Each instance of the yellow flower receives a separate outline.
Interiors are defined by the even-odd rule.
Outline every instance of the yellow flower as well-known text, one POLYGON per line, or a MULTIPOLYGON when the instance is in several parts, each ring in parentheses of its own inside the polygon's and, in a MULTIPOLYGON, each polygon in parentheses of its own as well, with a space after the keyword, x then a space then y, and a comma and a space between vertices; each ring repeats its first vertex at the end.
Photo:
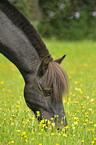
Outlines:
POLYGON ((74 120, 77 120, 78 118, 79 117, 74 117, 74 120))
POLYGON ((26 140, 25 138, 25 142, 28 142, 27 138, 26 140))
POLYGON ((13 124, 15 123, 11 123, 11 126, 15 125, 13 124))
POLYGON ((63 134, 64 137, 67 137, 67 134, 63 134))
POLYGON ((36 139, 34 138, 30 139, 32 140, 36 139))
POLYGON ((23 128, 25 128, 25 125, 23 125, 23 128))
POLYGON ((57 136, 61 134, 57 133, 56 133, 57 136))
POLYGON ((87 123, 83 123, 84 127, 86 124, 87 123))
POLYGON ((88 122, 88 119, 86 119, 85 122, 88 122))
POLYGON ((55 123, 52 123, 53 128, 55 125, 55 123))
POLYGON ((89 108, 89 111, 92 111, 92 108, 89 108))
POLYGON ((68 126, 66 126, 66 129, 68 129, 68 126))
POLYGON ((84 142, 84 140, 81 140, 81 142, 84 142))
POLYGON ((24 135, 24 138, 27 138, 27 135, 24 135))
POLYGON ((27 132, 22 132, 21 136, 25 135, 26 133, 27 132))
POLYGON ((51 118, 52 121, 54 118, 51 118))
POLYGON ((94 141, 92 141, 92 145, 96 142, 94 141))
POLYGON ((33 130, 31 133, 34 134, 33 130))
POLYGON ((94 124, 94 127, 96 127, 96 124, 94 124))
POLYGON ((95 130, 96 129, 92 129, 93 133, 95 130))
POLYGON ((13 139, 11 142, 12 143, 14 143, 13 139))
POLYGON ((96 141, 96 138, 93 139, 96 141))
POLYGON ((43 145, 41 143, 38 145, 43 145))
POLYGON ((51 133, 52 136, 54 136, 54 133, 51 133))
POLYGON ((21 130, 17 130, 17 132, 21 132, 21 130))

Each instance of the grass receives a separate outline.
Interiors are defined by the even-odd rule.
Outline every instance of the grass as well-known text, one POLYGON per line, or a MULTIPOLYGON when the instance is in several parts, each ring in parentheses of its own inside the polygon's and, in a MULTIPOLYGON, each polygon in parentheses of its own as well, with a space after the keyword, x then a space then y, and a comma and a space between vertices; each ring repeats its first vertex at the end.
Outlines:
POLYGON ((68 95, 63 98, 65 112, 68 120, 67 133, 63 127, 61 131, 54 130, 53 128, 53 132, 50 126, 46 132, 44 129, 44 124, 38 122, 33 113, 26 105, 24 99, 23 94, 24 82, 22 77, 17 68, 3 56, 0 54, 0 113, 0 145, 8 145, 13 144, 18 145, 22 144, 23 145, 76 145, 91 145, 96 144, 96 42, 91 41, 71 42, 67 42, 52 40, 44 40, 47 46, 54 59, 60 58, 63 54, 67 55, 65 59, 61 65, 65 69, 68 74, 69 80, 69 91, 68 95))

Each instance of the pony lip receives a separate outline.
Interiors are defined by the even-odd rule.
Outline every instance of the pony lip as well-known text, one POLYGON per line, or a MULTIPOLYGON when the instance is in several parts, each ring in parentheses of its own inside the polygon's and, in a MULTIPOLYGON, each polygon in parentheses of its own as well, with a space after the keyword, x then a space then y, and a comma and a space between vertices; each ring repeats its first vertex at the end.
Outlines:
POLYGON ((43 118, 51 121, 51 118, 54 118, 55 123, 58 120, 59 123, 63 122, 63 125, 66 126, 67 124, 66 118, 63 105, 62 97, 63 93, 66 93, 68 89, 68 80, 67 76, 65 72, 61 67, 60 64, 64 59, 66 55, 65 55, 60 58, 56 60, 53 60, 53 59, 45 45, 35 29, 25 17, 25 16, 20 13, 9 1, 5 0, 1 0, 0 3, 0 53, 1 53, 6 57, 13 63, 14 63, 21 73, 23 77, 25 82, 24 95, 25 100, 29 108, 36 114, 37 111, 40 111, 40 117, 37 119, 41 120, 43 118), (53 117, 57 115, 58 115, 58 119, 57 119, 53 117))

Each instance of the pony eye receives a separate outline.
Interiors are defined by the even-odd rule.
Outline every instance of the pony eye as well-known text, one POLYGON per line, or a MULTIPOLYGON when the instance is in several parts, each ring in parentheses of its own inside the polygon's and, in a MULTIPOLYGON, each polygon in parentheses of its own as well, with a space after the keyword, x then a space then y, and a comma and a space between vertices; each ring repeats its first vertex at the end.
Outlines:
POLYGON ((46 88, 44 91, 44 95, 46 96, 50 96, 51 94, 51 90, 49 89, 47 90, 46 88))

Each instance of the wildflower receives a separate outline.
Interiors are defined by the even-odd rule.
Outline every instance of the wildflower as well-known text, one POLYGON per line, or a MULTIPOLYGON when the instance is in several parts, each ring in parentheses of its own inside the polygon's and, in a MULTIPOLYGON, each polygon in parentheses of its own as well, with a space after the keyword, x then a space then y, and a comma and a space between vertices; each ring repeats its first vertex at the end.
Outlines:
POLYGON ((54 118, 51 118, 52 121, 54 118))
POLYGON ((14 143, 13 139, 11 142, 12 143, 14 143))
POLYGON ((57 133, 56 133, 57 136, 61 134, 57 133))
POLYGON ((23 128, 25 128, 25 125, 23 125, 23 128))
POLYGON ((83 123, 84 126, 86 126, 86 123, 83 123))
POLYGON ((92 129, 93 133, 95 130, 96 129, 92 129))
POLYGON ((96 124, 94 124, 94 127, 96 127, 96 124))
POLYGON ((78 124, 77 120, 75 123, 74 121, 74 125, 78 125, 78 124))
POLYGON ((13 124, 15 123, 11 123, 11 126, 15 125, 13 124))
POLYGON ((52 136, 54 136, 54 133, 51 133, 52 136))
POLYGON ((32 140, 36 139, 34 138, 30 139, 32 140))
POLYGON ((63 134, 64 137, 67 137, 67 134, 63 134))
POLYGON ((68 129, 68 126, 66 126, 66 129, 68 129))
POLYGON ((88 119, 86 119, 85 122, 88 122, 88 119))
POLYGON ((26 140, 25 138, 25 142, 28 142, 27 138, 26 140))
POLYGON ((52 123, 53 128, 55 125, 55 123, 52 123))
POLYGON ((96 138, 94 138, 94 141, 96 141, 96 138))
POLYGON ((92 141, 92 145, 96 142, 94 141, 92 141))
POLYGON ((89 124, 92 124, 94 122, 90 121, 89 124))
POLYGON ((65 128, 62 128, 62 131, 65 131, 65 128))
POLYGON ((89 108, 89 111, 92 111, 92 108, 89 108))
POLYGON ((1 84, 4 84, 3 80, 2 82, 1 80, 1 84))
POLYGON ((21 130, 17 130, 18 133, 22 131, 21 130))
POLYGON ((41 143, 38 145, 43 145, 41 143))
POLYGON ((26 133, 27 132, 22 132, 21 136, 25 135, 26 133))
POLYGON ((84 142, 84 140, 81 140, 81 142, 84 142))
POLYGON ((33 130, 31 133, 34 134, 33 130))
POLYGON ((24 135, 24 138, 27 138, 27 135, 24 135))

